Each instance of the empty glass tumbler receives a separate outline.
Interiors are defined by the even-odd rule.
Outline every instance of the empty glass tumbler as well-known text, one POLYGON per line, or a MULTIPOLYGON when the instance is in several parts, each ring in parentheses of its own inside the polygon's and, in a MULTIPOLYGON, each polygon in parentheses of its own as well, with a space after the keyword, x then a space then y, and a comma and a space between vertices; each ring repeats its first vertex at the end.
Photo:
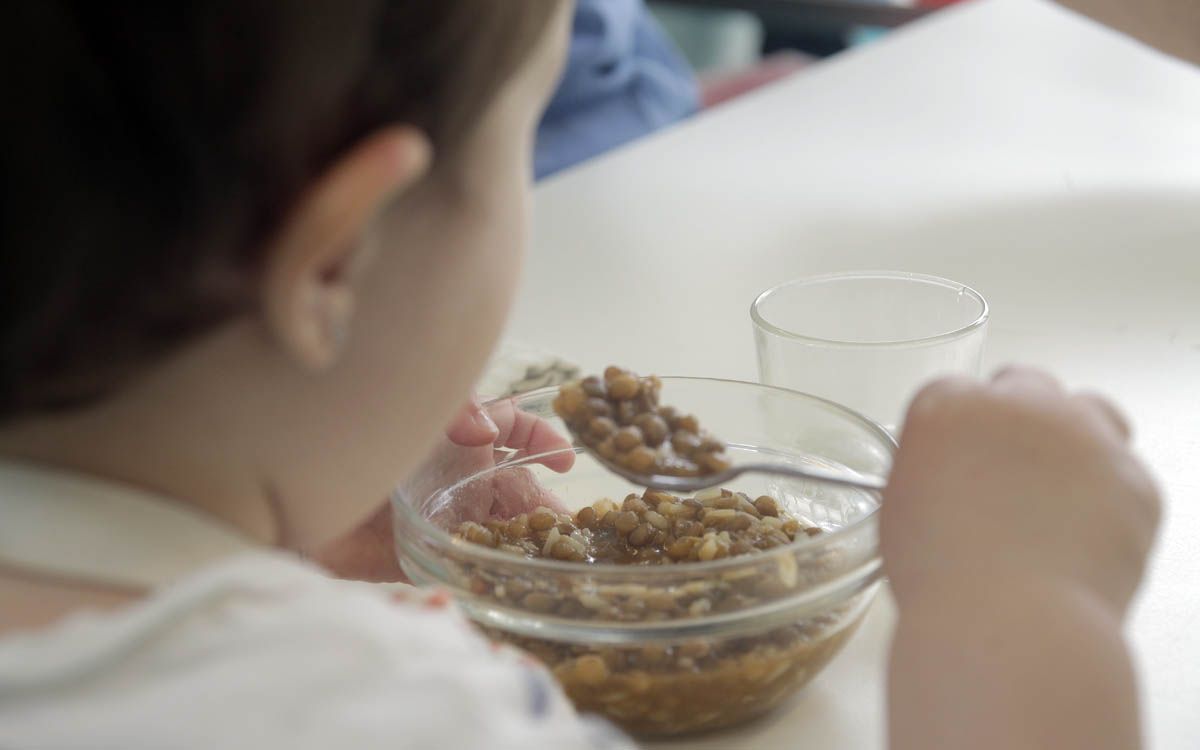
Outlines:
POLYGON ((780 386, 826 398, 852 408, 894 432, 901 423, 907 404, 922 384, 935 377, 948 374, 979 374, 989 312, 988 304, 978 292, 958 282, 922 274, 887 271, 833 273, 794 280, 766 290, 755 300, 751 312, 754 326, 760 378, 764 384, 780 386))

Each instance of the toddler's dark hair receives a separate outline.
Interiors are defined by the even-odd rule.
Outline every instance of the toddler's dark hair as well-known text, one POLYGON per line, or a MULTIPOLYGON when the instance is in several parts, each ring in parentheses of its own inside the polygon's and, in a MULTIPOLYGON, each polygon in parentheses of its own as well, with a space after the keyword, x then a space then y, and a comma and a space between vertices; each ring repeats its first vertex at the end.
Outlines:
POLYGON ((0 130, 0 420, 80 405, 103 395, 173 348, 253 304, 256 253, 307 185, 341 152, 375 129, 403 120, 428 130, 440 161, 455 147, 546 27, 554 0, 205 0, 154 2, 20 0, 6 7, 1 41, 6 106, 0 130))

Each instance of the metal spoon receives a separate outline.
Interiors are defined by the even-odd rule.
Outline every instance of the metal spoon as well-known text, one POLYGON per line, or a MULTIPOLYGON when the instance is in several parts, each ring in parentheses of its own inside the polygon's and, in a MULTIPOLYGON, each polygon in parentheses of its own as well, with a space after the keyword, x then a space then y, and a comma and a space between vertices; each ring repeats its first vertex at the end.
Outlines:
POLYGON ((886 485, 886 479, 876 476, 827 470, 815 467, 803 468, 777 463, 753 463, 736 465, 723 471, 696 477, 636 473, 601 456, 572 430, 578 444, 607 469, 636 485, 676 493, 689 494, 725 483, 747 473, 782 476, 877 492, 882 491, 886 485))

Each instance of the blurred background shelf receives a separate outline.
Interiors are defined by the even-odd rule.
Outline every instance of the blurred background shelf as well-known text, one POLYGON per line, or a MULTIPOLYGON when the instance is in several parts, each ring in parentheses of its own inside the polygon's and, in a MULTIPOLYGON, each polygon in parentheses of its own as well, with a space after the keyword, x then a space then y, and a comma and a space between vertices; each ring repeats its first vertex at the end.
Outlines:
POLYGON ((720 72, 751 66, 764 57, 783 51, 797 52, 813 57, 826 57, 852 46, 873 40, 893 29, 924 17, 954 0, 897 0, 890 2, 886 0, 656 0, 649 4, 654 13, 699 73, 720 72))
POLYGON ((658 4, 680 7, 734 9, 755 13, 768 22, 792 24, 846 26, 863 25, 893 28, 917 19, 931 12, 929 8, 861 0, 671 0, 658 4))

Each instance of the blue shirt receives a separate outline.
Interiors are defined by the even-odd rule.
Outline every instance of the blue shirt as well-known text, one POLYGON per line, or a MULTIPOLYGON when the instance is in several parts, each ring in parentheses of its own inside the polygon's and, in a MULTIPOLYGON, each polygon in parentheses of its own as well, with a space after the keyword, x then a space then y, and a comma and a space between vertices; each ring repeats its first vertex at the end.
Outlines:
POLYGON ((699 99, 697 82, 689 66, 651 17, 642 0, 579 0, 575 13, 572 38, 565 74, 539 125, 535 158, 535 174, 539 179, 687 116, 697 111, 699 99))

